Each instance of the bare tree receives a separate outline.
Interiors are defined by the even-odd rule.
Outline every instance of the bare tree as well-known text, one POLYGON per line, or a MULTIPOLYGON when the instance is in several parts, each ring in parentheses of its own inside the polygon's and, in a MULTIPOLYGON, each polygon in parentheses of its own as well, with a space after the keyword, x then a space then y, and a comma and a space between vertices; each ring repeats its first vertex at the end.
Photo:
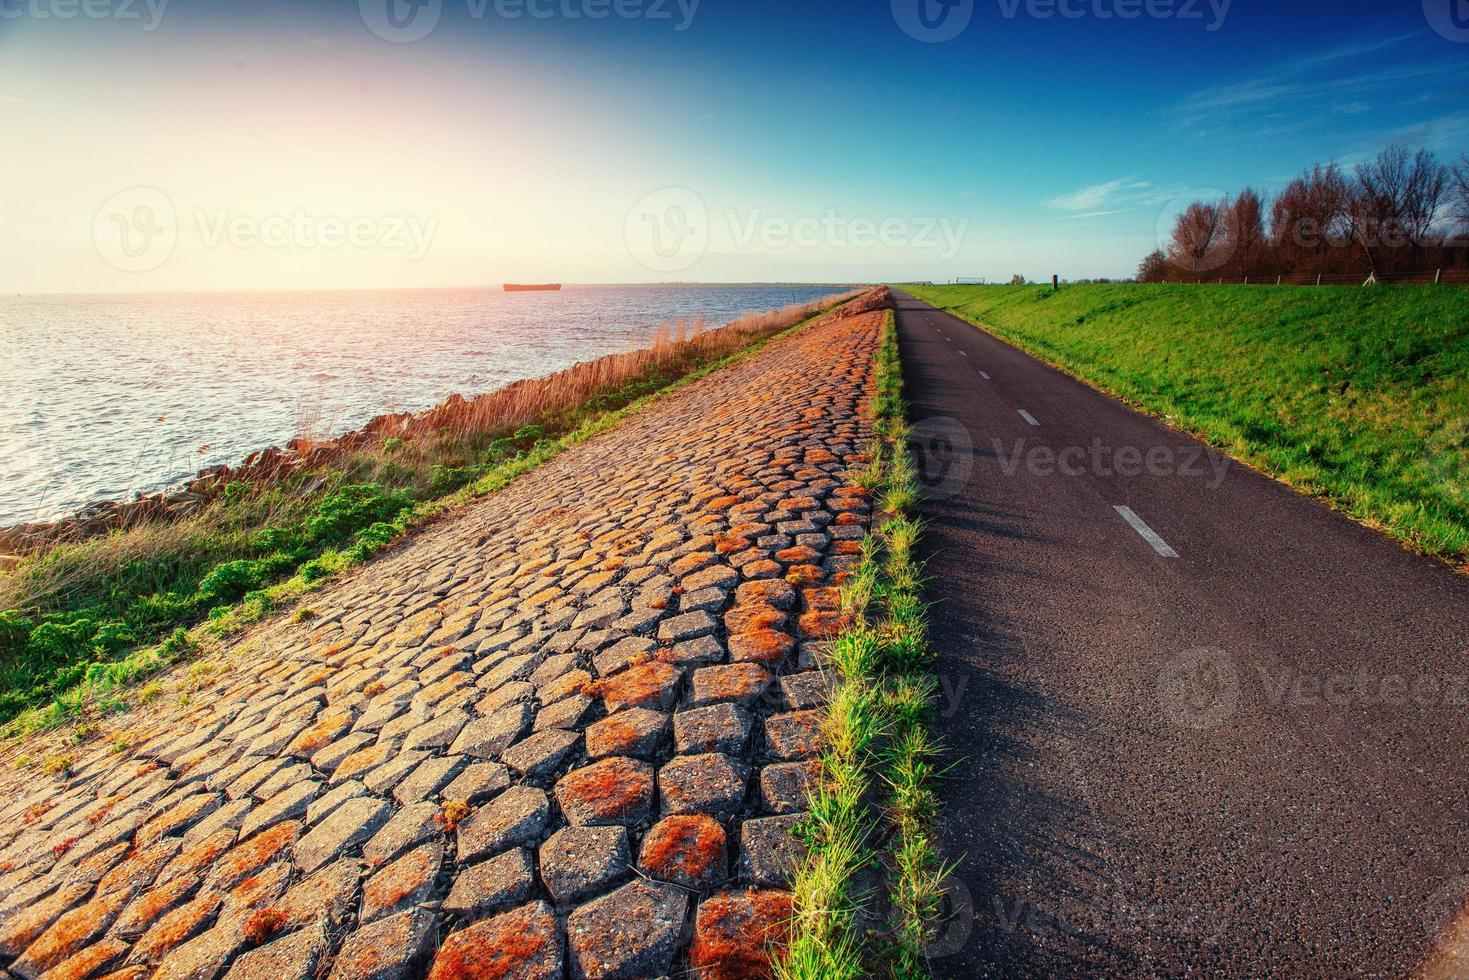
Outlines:
POLYGON ((1357 182, 1350 208, 1354 235, 1374 273, 1389 271, 1395 266, 1421 262, 1426 252, 1437 245, 1433 235, 1448 184, 1448 173, 1430 150, 1420 150, 1414 153, 1401 143, 1394 143, 1381 152, 1376 159, 1359 165, 1356 172, 1357 182))
POLYGON ((1168 261, 1188 273, 1199 274, 1217 269, 1229 259, 1229 251, 1225 218, 1226 202, 1213 203, 1193 202, 1178 217, 1167 249, 1168 261))
POLYGON ((1334 271, 1330 259, 1333 249, 1350 241, 1347 215, 1350 186, 1336 163, 1323 167, 1318 164, 1295 179, 1277 196, 1271 210, 1271 239, 1283 272, 1313 272, 1334 271))
POLYGON ((1226 203, 1225 226, 1226 239, 1231 249, 1230 268, 1242 277, 1259 276, 1266 268, 1266 237, 1264 225, 1264 202, 1259 194, 1251 188, 1247 187, 1231 201, 1226 203))
POLYGON ((1163 283, 1169 280, 1170 265, 1166 256, 1162 249, 1157 249, 1144 258, 1139 267, 1136 278, 1139 282, 1148 283, 1163 283))
POLYGON ((1452 182, 1450 191, 1453 198, 1453 216, 1460 226, 1459 233, 1469 238, 1469 152, 1464 152, 1452 171, 1452 182))

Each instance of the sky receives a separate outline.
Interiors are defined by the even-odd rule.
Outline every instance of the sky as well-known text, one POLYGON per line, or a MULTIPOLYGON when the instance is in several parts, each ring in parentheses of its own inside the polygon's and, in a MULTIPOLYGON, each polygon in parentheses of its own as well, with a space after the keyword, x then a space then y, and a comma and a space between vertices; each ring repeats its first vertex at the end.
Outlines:
POLYGON ((1184 202, 1253 186, 1270 193, 1314 161, 1358 162, 1399 138, 1455 159, 1469 147, 1469 1, 1303 4, 1264 0, 847 0, 825 4, 726 0, 0 0, 0 291, 23 293, 477 286, 504 282, 855 281, 1129 276, 1184 202))

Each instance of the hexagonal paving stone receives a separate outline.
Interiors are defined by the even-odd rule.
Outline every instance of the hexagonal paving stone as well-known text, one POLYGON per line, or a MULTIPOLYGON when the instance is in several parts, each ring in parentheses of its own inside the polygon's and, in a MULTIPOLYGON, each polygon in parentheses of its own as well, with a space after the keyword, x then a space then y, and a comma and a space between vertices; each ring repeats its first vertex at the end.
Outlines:
POLYGON ((662 801, 663 815, 701 813, 729 817, 741 807, 746 791, 746 772, 743 764, 719 752, 678 757, 664 765, 658 772, 658 786, 662 801))
POLYGON ((567 933, 571 956, 570 973, 574 979, 627 980, 670 974, 689 902, 684 891, 674 886, 635 881, 578 908, 567 919, 567 933))
POLYGON ((777 714, 764 720, 765 750, 773 758, 784 761, 793 761, 812 757, 819 753, 822 743, 822 726, 825 717, 824 712, 817 710, 809 710, 777 714))
POLYGON ((526 900, 535 889, 535 876, 530 849, 517 848, 480 863, 460 868, 443 906, 445 912, 473 919, 508 909, 526 900))
POLYGON ((786 885, 805 853, 805 847, 791 835, 794 829, 804 818, 804 814, 790 814, 743 821, 741 829, 740 877, 751 884, 780 887, 786 885))
POLYGON ((677 712, 674 717, 675 751, 681 754, 719 752, 734 755, 740 755, 748 744, 754 719, 749 712, 731 703, 723 703, 677 712))
POLYGON ((510 847, 523 846, 537 841, 543 832, 550 813, 549 801, 545 792, 535 787, 517 786, 503 792, 491 802, 480 807, 458 826, 458 860, 462 863, 493 855, 510 847))
POLYGON ((449 936, 439 950, 428 976, 429 980, 467 980, 471 978, 512 978, 516 980, 560 980, 564 974, 564 944, 555 914, 546 902, 535 902, 476 923, 449 936))
POLYGON ((785 891, 747 890, 713 896, 701 902, 696 915, 694 940, 690 950, 690 963, 700 980, 734 980, 772 975, 772 960, 788 942, 793 912, 792 896, 785 891))
POLYGON ((651 817, 654 788, 654 769, 649 763, 624 757, 612 757, 570 772, 556 784, 555 794, 562 811, 570 823, 575 826, 614 825, 631 826, 651 817))
POLYGON ((424 958, 432 946, 436 924, 436 917, 426 909, 417 909, 386 918, 362 927, 347 937, 333 965, 330 980, 407 980, 414 972, 414 966, 424 958))
POLYGON ((619 826, 574 826, 564 828, 551 836, 541 847, 539 853, 540 876, 552 898, 559 904, 575 902, 599 893, 627 875, 630 861, 627 829, 619 826))
POLYGON ((760 770, 760 784, 761 806, 764 811, 773 814, 785 814, 805 810, 807 798, 819 775, 819 763, 816 759, 808 761, 770 764, 760 770))
POLYGON ((614 755, 621 755, 650 758, 657 754, 667 741, 670 728, 670 715, 649 709, 635 708, 617 714, 597 722, 588 727, 585 734, 585 742, 589 758, 598 759, 614 755))
POLYGON ((638 859, 638 867, 652 878, 702 890, 718 885, 728 877, 726 831, 719 821, 704 815, 678 815, 664 818, 654 825, 645 836, 638 859))
POLYGON ((435 891, 435 882, 443 862, 444 847, 442 842, 436 840, 413 851, 374 872, 364 885, 360 923, 366 924, 388 915, 402 912, 427 900, 435 891))

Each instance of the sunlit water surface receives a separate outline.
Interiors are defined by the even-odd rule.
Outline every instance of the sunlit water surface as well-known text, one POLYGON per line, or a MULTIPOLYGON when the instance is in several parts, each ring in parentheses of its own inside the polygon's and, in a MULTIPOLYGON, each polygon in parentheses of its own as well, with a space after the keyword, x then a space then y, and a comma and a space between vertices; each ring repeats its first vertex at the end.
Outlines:
POLYGON ((770 309, 838 292, 830 286, 641 286, 637 287, 568 287, 560 292, 511 293, 487 289, 319 293, 0 297, 0 401, 0 525, 60 516, 96 500, 124 498, 179 483, 206 465, 237 462, 248 453, 304 433, 322 436, 348 431, 387 411, 427 409, 454 392, 470 396, 606 354, 646 346, 658 324, 675 318, 703 316, 714 327, 746 311, 770 309))

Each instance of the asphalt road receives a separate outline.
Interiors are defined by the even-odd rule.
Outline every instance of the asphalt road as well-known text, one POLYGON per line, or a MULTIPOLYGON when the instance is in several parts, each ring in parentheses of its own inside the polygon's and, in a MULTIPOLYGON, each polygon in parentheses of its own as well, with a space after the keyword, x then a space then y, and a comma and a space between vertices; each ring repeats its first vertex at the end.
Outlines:
POLYGON ((1469 877, 1469 581, 1129 408, 954 317, 899 294, 899 337, 925 478, 926 548, 942 696, 940 730, 955 764, 941 790, 940 829, 945 856, 956 863, 953 913, 933 951, 938 976, 1057 975, 1403 976, 1418 969, 1463 912, 1469 877))

